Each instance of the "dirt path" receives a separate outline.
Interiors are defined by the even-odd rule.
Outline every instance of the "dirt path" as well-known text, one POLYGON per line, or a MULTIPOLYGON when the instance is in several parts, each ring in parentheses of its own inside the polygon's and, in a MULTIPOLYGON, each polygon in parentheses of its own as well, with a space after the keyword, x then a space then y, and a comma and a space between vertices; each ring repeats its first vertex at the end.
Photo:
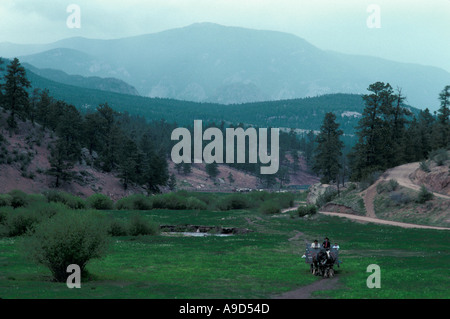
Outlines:
POLYGON ((376 194, 377 196, 377 191, 376 189, 378 184, 384 180, 380 178, 380 179, 375 182, 375 183, 365 190, 365 194, 363 198, 365 207, 366 209, 366 216, 370 218, 377 218, 375 212, 374 205, 374 201, 376 194))
POLYGON ((385 220, 364 216, 354 215, 341 213, 329 212, 318 212, 321 214, 331 216, 335 216, 347 218, 358 221, 365 222, 370 222, 380 224, 396 226, 404 228, 417 228, 424 229, 445 230, 450 230, 450 228, 433 226, 420 225, 400 222, 385 220))
MULTIPOLYGON (((377 185, 383 181, 396 180, 401 186, 413 189, 420 192, 420 186, 415 184, 411 181, 410 177, 419 167, 420 163, 416 162, 403 165, 387 170, 376 182, 359 195, 363 196, 364 203, 366 210, 366 216, 360 216, 348 214, 329 212, 319 212, 326 215, 343 217, 364 222, 371 222, 381 224, 391 225, 406 228, 439 229, 437 230, 450 230, 450 228, 442 227, 419 225, 379 219, 376 216, 374 206, 374 200, 377 193, 377 185)), ((432 192, 437 197, 438 197, 450 200, 450 196, 432 192)))
MULTIPOLYGON (((395 179, 402 186, 413 189, 417 191, 420 191, 421 186, 413 183, 410 177, 420 166, 420 162, 414 162, 416 163, 411 163, 399 166, 388 170, 383 174, 382 179, 385 180, 395 179)), ((438 193, 433 192, 434 196, 450 200, 450 196, 445 195, 438 193)))
POLYGON ((312 293, 316 291, 329 290, 336 289, 338 284, 338 278, 337 277, 330 279, 322 279, 315 282, 306 286, 293 290, 277 296, 274 296, 273 299, 308 299, 312 298, 312 293))

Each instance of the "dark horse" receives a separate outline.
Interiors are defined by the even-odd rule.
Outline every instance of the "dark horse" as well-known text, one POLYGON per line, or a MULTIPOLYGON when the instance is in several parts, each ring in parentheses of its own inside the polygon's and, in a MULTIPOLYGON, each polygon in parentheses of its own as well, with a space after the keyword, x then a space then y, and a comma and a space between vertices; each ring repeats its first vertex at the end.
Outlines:
POLYGON ((317 255, 313 257, 312 264, 313 274, 318 275, 320 275, 326 278, 329 277, 333 277, 334 275, 333 265, 335 261, 335 259, 329 250, 321 249, 321 251, 317 253, 317 255))

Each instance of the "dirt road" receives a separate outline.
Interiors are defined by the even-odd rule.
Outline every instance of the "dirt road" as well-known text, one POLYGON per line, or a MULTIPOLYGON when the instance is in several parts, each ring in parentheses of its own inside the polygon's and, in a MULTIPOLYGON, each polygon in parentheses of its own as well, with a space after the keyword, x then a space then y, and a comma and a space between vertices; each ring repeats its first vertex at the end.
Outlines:
MULTIPOLYGON (((421 186, 414 184, 410 178, 411 175, 419 168, 420 164, 419 162, 414 162, 416 163, 411 163, 403 165, 387 170, 380 179, 385 180, 395 179, 402 186, 413 189, 417 191, 420 191, 421 186)), ((433 192, 436 197, 438 197, 450 200, 450 196, 445 195, 433 192)))
POLYGON ((433 226, 420 225, 400 222, 385 220, 364 216, 354 215, 341 213, 327 212, 320 212, 321 214, 331 216, 335 216, 347 218, 358 221, 364 222, 368 222, 380 224, 396 226, 404 228, 416 228, 425 229, 446 230, 450 230, 450 228, 433 226))
MULTIPOLYGON (((397 181, 401 186, 420 191, 420 186, 415 184, 411 181, 410 177, 419 167, 420 163, 416 162, 403 165, 387 170, 377 181, 363 192, 362 193, 366 210, 366 216, 361 216, 341 213, 327 212, 319 212, 325 215, 343 217, 363 222, 369 222, 381 224, 390 225, 406 228, 437 229, 435 230, 450 230, 450 228, 420 225, 378 219, 376 216, 374 206, 374 200, 377 193, 376 189, 378 184, 384 181, 387 181, 392 179, 397 181)), ((438 197, 450 200, 450 196, 445 195, 433 192, 436 197, 438 197)))

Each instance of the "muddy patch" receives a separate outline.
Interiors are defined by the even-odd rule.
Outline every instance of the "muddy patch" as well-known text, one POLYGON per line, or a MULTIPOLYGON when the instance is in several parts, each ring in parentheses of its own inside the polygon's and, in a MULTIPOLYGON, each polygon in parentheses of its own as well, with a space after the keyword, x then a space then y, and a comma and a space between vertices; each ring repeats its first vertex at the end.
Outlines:
POLYGON ((191 225, 161 225, 160 228, 162 232, 171 233, 180 233, 191 234, 192 236, 198 236, 200 237, 206 234, 213 235, 233 235, 246 234, 252 232, 252 230, 245 228, 226 227, 218 226, 213 226, 191 225), (192 234, 197 234, 193 235, 192 234))

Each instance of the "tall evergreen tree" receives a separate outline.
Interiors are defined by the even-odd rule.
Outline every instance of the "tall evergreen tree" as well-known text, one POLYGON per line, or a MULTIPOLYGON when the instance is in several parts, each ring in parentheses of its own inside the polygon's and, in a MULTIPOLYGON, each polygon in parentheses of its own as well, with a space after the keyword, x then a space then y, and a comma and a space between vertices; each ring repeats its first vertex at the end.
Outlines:
POLYGON ((317 174, 321 175, 321 182, 327 184, 334 182, 338 182, 339 171, 341 167, 340 160, 342 154, 343 142, 339 139, 343 135, 343 131, 339 129, 339 125, 336 121, 336 115, 331 112, 325 114, 324 120, 319 133, 316 139, 317 143, 317 146, 314 158, 314 164, 313 169, 317 174))
POLYGON ((436 129, 436 135, 437 140, 435 142, 435 148, 445 148, 450 146, 450 85, 447 85, 439 95, 440 105, 437 116, 436 126, 435 131, 436 129))
POLYGON ((383 170, 387 166, 386 161, 394 152, 392 136, 388 118, 393 113, 392 106, 395 101, 395 97, 391 86, 382 82, 377 82, 370 85, 368 89, 371 93, 362 96, 365 103, 365 108, 362 116, 356 128, 357 130, 358 141, 350 155, 352 166, 352 179, 359 180, 377 170, 383 170))
POLYGON ((2 74, 4 70, 3 66, 4 62, 0 57, 0 107, 3 107, 3 102, 4 98, 3 93, 3 86, 2 82, 3 76, 2 74))
POLYGON ((73 152, 69 149, 67 145, 62 139, 58 139, 53 149, 52 147, 50 158, 49 157, 50 168, 47 172, 47 174, 55 177, 55 187, 57 188, 61 185, 61 181, 68 181, 72 180, 73 176, 71 169, 73 168, 76 161, 73 156, 73 152))
POLYGON ((116 121, 116 117, 117 113, 106 103, 101 105, 97 109, 99 116, 100 121, 99 123, 98 132, 100 139, 100 143, 101 147, 100 154, 101 160, 103 164, 101 168, 107 172, 111 171, 115 168, 118 161, 119 152, 118 151, 122 135, 120 130, 116 121))
POLYGON ((49 125, 49 108, 52 103, 54 103, 53 99, 50 95, 48 89, 44 89, 40 94, 39 99, 36 106, 36 120, 41 124, 43 129, 45 130, 49 125))
POLYGON ((418 128, 419 140, 417 141, 419 145, 418 156, 419 160, 427 158, 428 154, 432 149, 432 135, 433 127, 435 123, 435 118, 430 112, 428 108, 424 109, 426 110, 421 110, 418 116, 418 128))
POLYGON ((17 128, 16 115, 24 119, 25 117, 24 111, 28 108, 29 98, 27 90, 31 85, 26 76, 26 72, 25 70, 16 57, 7 67, 7 73, 5 77, 6 82, 5 85, 5 89, 4 104, 6 109, 10 110, 10 115, 8 119, 8 126, 11 128, 17 128))
POLYGON ((206 164, 205 167, 206 171, 208 175, 211 179, 215 179, 219 174, 220 173, 218 168, 218 164, 216 162, 212 162, 214 163, 206 164))

